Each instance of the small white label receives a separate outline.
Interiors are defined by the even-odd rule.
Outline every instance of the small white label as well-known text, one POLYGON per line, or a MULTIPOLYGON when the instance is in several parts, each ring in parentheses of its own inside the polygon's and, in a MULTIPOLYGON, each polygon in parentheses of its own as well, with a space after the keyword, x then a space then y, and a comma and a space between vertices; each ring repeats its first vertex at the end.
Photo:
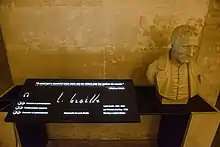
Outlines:
POLYGON ((125 88, 123 87, 110 87, 107 89, 114 90, 125 90, 125 88))
POLYGON ((90 113, 88 112, 65 112, 62 114, 67 115, 88 115, 90 113))
POLYGON ((48 112, 22 112, 22 114, 48 114, 48 112))
POLYGON ((30 105, 51 105, 51 103, 46 103, 34 102, 28 102, 25 104, 30 105))
POLYGON ((103 112, 104 115, 125 115, 127 113, 125 112, 103 112))
POLYGON ((123 109, 112 109, 106 108, 108 109, 103 109, 103 111, 123 111, 123 109))
POLYGON ((47 107, 46 107, 24 107, 24 109, 31 109, 38 110, 36 109, 43 110, 47 109, 47 107))
POLYGON ((102 87, 111 85, 112 86, 121 86, 125 84, 123 83, 116 83, 102 82, 104 83, 99 82, 89 83, 90 82, 82 83, 66 82, 57 82, 53 83, 49 82, 36 82, 35 86, 102 86, 102 87))

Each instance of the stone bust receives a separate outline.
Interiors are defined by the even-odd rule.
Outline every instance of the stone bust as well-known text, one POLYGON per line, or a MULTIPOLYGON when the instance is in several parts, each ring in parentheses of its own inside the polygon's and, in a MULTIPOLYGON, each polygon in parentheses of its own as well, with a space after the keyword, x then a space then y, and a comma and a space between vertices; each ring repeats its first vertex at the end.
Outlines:
POLYGON ((151 84, 155 85, 157 89, 158 95, 160 99, 162 104, 186 104, 188 101, 188 99, 198 94, 198 89, 201 82, 201 78, 202 74, 199 67, 196 62, 191 59, 199 49, 199 31, 195 27, 188 25, 180 25, 174 29, 171 35, 171 42, 172 46, 168 53, 160 57, 151 64, 149 66, 146 75, 151 84))

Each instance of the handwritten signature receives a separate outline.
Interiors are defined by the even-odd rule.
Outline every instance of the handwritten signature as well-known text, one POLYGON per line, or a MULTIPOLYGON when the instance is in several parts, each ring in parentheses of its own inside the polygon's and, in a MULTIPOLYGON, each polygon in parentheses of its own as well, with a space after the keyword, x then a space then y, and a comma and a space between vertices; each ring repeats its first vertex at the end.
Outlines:
MULTIPOLYGON (((96 103, 100 103, 100 98, 99 100, 100 94, 93 94, 91 97, 87 96, 85 97, 87 98, 79 98, 81 99, 77 98, 77 94, 75 93, 74 93, 69 102, 69 103, 73 103, 77 104, 75 103, 84 104, 89 104, 96 103)), ((57 100, 57 103, 60 103, 64 101, 61 99, 63 97, 64 93, 63 91, 59 96, 57 100)))

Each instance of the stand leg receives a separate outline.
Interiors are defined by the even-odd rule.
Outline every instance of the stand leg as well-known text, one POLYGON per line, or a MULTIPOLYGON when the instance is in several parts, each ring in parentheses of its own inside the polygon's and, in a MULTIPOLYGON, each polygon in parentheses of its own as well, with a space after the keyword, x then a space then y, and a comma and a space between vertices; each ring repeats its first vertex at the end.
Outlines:
POLYGON ((167 115, 162 115, 159 129, 158 138, 158 147, 181 147, 185 136, 185 133, 187 129, 189 120, 190 120, 190 114, 181 114, 177 115, 169 114, 165 114, 167 115))
POLYGON ((48 137, 47 138, 46 128, 44 124, 28 124, 16 123, 16 126, 18 134, 20 139, 20 144, 21 142, 22 147, 46 147, 47 143, 48 137))

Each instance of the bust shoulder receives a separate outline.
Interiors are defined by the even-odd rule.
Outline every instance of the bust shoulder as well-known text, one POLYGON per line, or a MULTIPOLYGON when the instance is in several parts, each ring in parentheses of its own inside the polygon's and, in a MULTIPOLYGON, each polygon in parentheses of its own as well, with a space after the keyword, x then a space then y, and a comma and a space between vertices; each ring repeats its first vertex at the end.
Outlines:
POLYGON ((161 70, 165 70, 165 68, 166 68, 169 57, 169 53, 167 53, 161 56, 157 59, 158 63, 158 69, 161 70))

